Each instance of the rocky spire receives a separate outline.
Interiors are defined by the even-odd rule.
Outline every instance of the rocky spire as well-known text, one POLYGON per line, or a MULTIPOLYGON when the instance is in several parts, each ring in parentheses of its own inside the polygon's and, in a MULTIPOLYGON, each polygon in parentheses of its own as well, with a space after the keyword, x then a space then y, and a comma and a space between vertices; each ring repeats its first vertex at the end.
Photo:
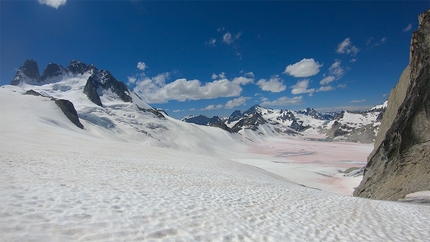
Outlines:
POLYGON ((19 85, 20 83, 29 81, 30 82, 40 82, 41 80, 37 62, 36 61, 32 59, 27 59, 24 63, 19 69, 16 74, 14 79, 11 81, 11 85, 19 85))

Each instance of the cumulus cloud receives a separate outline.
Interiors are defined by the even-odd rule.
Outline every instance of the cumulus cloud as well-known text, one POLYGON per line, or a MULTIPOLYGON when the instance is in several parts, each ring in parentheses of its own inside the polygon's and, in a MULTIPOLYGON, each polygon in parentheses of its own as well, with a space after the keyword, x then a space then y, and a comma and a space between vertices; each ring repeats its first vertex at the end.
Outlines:
POLYGON ((61 6, 66 4, 67 0, 39 0, 37 1, 41 4, 44 4, 48 6, 52 7, 56 9, 61 6))
POLYGON ((282 80, 280 79, 278 75, 275 75, 268 80, 264 79, 260 79, 257 83, 257 84, 262 90, 267 91, 273 92, 277 93, 283 91, 288 87, 284 85, 282 80))
MULTIPOLYGON (((143 77, 137 80, 134 80, 136 86, 133 91, 137 93, 142 99, 148 103, 165 103, 171 100, 184 101, 189 100, 212 99, 220 97, 230 97, 239 96, 243 90, 241 86, 255 81, 252 78, 240 77, 235 78, 231 81, 225 78, 205 83, 203 83, 198 80, 189 80, 182 78, 169 83, 165 83, 170 77, 170 73, 164 73, 151 78, 147 77, 143 77)), ((129 83, 133 78, 134 77, 129 77, 129 83)))
POLYGON ((233 109, 234 107, 246 105, 246 101, 252 98, 248 97, 238 97, 240 98, 236 98, 232 100, 230 100, 225 104, 225 108, 228 109, 233 109))
POLYGON ((315 75, 319 72, 319 69, 322 65, 317 62, 312 58, 308 59, 304 59, 294 64, 290 65, 288 65, 283 73, 288 74, 295 77, 307 77, 315 75))
POLYGON ((316 92, 322 92, 335 90, 335 88, 329 85, 330 86, 321 86, 320 88, 316 89, 316 92))
POLYGON ((308 89, 309 81, 309 79, 305 79, 303 80, 299 80, 296 84, 292 86, 292 90, 291 93, 297 95, 295 94, 309 93, 311 95, 315 90, 314 88, 310 89, 308 89))
POLYGON ((144 71, 145 71, 145 70, 147 67, 147 65, 143 62, 138 62, 137 67, 139 70, 144 71))
POLYGON ((352 100, 349 102, 354 103, 361 103, 366 101, 366 99, 362 99, 360 100, 352 100))
POLYGON ((180 112, 184 111, 183 110, 177 109, 172 111, 175 113, 180 112))
POLYGON ((219 104, 217 105, 209 105, 204 108, 200 109, 203 110, 215 110, 223 108, 223 105, 219 104))
POLYGON ((281 97, 273 101, 267 101, 267 100, 261 103, 262 106, 284 106, 293 105, 297 105, 302 103, 302 96, 297 96, 292 98, 286 97, 281 97))
POLYGON ((326 76, 328 77, 324 77, 320 82, 321 85, 325 85, 330 83, 334 81, 335 79, 335 77, 333 76, 326 76))
POLYGON ((341 61, 337 60, 330 66, 329 70, 330 74, 336 78, 336 79, 340 79, 345 73, 345 71, 341 66, 341 61))
POLYGON ((226 79, 226 74, 225 72, 221 72, 221 73, 217 75, 218 74, 213 73, 211 77, 212 80, 221 79, 226 79))
POLYGON ((410 22, 407 26, 407 28, 406 26, 403 30, 403 32, 407 32, 411 30, 412 29, 412 25, 410 22))
POLYGON ((359 51, 359 50, 360 49, 353 45, 350 39, 351 38, 347 38, 339 44, 336 50, 337 53, 342 54, 351 54, 352 56, 356 55, 359 51))

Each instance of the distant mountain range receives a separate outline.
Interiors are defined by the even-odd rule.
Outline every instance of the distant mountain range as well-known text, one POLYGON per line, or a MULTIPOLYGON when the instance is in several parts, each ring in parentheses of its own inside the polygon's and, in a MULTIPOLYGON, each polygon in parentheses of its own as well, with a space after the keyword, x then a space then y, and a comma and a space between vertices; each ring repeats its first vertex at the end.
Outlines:
POLYGON ((222 118, 215 116, 211 118, 203 115, 185 117, 181 121, 202 125, 219 127, 229 132, 242 134, 251 131, 255 132, 259 135, 264 135, 268 133, 279 134, 316 136, 321 135, 327 140, 339 140, 368 143, 374 142, 382 117, 383 113, 387 106, 387 102, 367 110, 359 112, 344 111, 340 112, 321 113, 312 108, 307 108, 299 111, 265 108, 258 105, 254 105, 246 111, 236 110, 228 117, 222 118))

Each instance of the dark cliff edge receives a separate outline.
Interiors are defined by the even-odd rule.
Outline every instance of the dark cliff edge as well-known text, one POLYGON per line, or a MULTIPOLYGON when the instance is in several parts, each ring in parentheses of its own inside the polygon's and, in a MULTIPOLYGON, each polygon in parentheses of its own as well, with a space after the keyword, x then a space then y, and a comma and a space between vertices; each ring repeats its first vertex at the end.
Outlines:
POLYGON ((398 83, 390 94, 387 110, 383 118, 381 127, 376 140, 374 150, 369 156, 363 179, 354 192, 354 196, 376 199, 389 200, 398 200, 404 198, 408 194, 420 191, 430 190, 430 9, 419 15, 419 28, 412 35, 410 51, 410 63, 403 73, 398 83))

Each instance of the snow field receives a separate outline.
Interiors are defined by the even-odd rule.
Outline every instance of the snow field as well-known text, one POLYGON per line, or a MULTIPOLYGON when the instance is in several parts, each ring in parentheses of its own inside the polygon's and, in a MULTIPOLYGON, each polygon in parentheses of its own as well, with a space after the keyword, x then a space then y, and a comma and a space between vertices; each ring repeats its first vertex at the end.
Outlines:
POLYGON ((295 241, 384 240, 396 241, 413 240, 423 240, 429 237, 430 207, 392 202, 375 201, 332 194, 299 186, 253 167, 213 157, 157 148, 119 142, 88 142, 81 146, 75 139, 62 137, 58 139, 54 136, 50 141, 39 143, 26 143, 21 140, 1 143, 1 178, 0 203, 2 207, 0 214, 0 235, 7 241, 35 240, 40 241, 68 241, 169 240, 189 241, 214 240, 272 241, 289 240, 295 241), (72 146, 61 145, 65 141, 72 146))
POLYGON ((247 151, 244 145, 216 128, 198 127, 173 120, 159 121, 170 129, 168 136, 158 136, 168 148, 151 147, 161 143, 144 143, 156 140, 151 138, 129 139, 131 116, 127 122, 117 123, 114 130, 103 129, 84 120, 85 130, 81 130, 74 126, 49 99, 31 96, 21 96, 20 89, 15 87, 0 87, 0 211, 0 237, 2 241, 224 241, 422 241, 429 239, 430 206, 369 200, 334 194, 297 185, 280 176, 258 168, 270 164, 279 164, 274 169, 286 172, 279 175, 298 177, 307 180, 326 177, 315 172, 327 175, 328 169, 333 170, 331 163, 340 161, 337 155, 324 162, 314 162, 311 155, 320 153, 322 159, 342 147, 346 149, 342 153, 355 157, 364 146, 340 146, 335 143, 314 143, 296 139, 271 139, 263 140, 247 151), (253 160, 253 166, 239 163, 231 160, 253 160), (312 169, 303 169, 310 164, 312 169))

